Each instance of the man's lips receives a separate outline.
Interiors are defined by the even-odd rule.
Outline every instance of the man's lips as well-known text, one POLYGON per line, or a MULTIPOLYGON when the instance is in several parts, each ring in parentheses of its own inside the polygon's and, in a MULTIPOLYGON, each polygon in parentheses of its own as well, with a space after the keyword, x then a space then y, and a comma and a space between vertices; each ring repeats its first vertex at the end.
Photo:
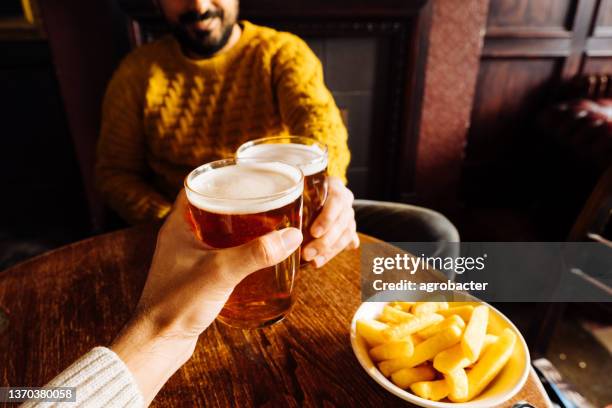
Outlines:
POLYGON ((200 31, 211 31, 215 29, 220 23, 220 19, 217 17, 209 17, 211 18, 204 19, 190 25, 194 28, 200 31))

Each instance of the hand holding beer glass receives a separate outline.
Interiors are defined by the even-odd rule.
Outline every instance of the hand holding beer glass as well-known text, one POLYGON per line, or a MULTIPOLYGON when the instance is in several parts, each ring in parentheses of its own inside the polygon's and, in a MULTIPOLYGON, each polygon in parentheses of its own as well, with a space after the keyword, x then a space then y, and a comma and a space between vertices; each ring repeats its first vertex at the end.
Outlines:
POLYGON ((353 195, 344 185, 340 179, 328 176, 327 170, 328 164, 328 147, 313 138, 297 136, 280 136, 252 140, 239 147, 236 154, 237 158, 254 158, 276 160, 292 164, 300 168, 304 174, 304 201, 303 230, 304 240, 302 246, 305 261, 313 260, 316 266, 320 267, 344 248, 356 248, 359 244, 352 206, 353 195))
MULTIPOLYGON (((221 160, 200 166, 189 174, 185 182, 191 220, 196 236, 207 246, 213 248, 227 248, 241 245, 272 231, 290 227, 301 228, 302 196, 304 185, 303 175, 300 169, 290 164, 266 160, 240 159, 221 160)), ((279 321, 287 315, 293 303, 293 288, 295 275, 299 267, 299 249, 290 256, 275 266, 260 270, 244 278, 235 288, 218 318, 228 325, 241 328, 259 328, 279 321)))

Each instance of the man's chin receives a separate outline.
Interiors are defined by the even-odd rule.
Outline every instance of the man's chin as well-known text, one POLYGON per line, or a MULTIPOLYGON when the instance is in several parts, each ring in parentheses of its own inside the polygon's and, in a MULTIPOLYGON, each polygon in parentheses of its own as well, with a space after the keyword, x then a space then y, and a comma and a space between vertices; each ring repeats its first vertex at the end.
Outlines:
POLYGON ((219 33, 199 30, 194 32, 183 30, 174 30, 173 34, 184 50, 192 54, 205 58, 212 56, 223 48, 229 40, 232 29, 230 28, 225 31, 219 33))

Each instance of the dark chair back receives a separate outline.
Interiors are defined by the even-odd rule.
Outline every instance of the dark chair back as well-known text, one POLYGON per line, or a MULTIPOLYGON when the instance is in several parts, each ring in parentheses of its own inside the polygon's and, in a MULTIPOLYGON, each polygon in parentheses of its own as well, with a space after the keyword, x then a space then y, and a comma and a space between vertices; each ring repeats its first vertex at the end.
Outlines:
POLYGON ((49 46, 51 50, 69 127, 80 169, 83 184, 89 208, 91 226, 94 232, 103 230, 105 225, 105 208, 94 185, 95 148, 99 134, 101 106, 106 85, 119 61, 129 47, 125 20, 112 0, 85 1, 67 0, 62 2, 42 1, 39 4, 49 46))

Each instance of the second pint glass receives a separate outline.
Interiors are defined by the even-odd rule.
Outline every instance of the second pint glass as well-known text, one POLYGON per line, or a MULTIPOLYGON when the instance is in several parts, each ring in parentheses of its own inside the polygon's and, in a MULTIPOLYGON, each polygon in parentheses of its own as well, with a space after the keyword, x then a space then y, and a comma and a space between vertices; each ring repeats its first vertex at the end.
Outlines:
MULTIPOLYGON (((189 214, 197 237, 206 245, 213 248, 226 248, 241 245, 270 232, 288 227, 301 228, 303 175, 299 168, 285 163, 252 159, 227 159, 209 163, 195 169, 187 176, 185 184, 189 205, 189 214)), ((258 328, 277 322, 286 316, 293 303, 292 294, 295 276, 299 267, 299 249, 278 265, 260 270, 248 276, 235 288, 218 318, 228 325, 241 328, 258 328)))
POLYGON ((283 161, 299 167, 304 172, 304 198, 303 231, 304 238, 302 247, 312 240, 310 230, 312 224, 321 211, 328 194, 328 180, 327 176, 328 154, 327 146, 312 138, 297 136, 280 136, 257 139, 245 143, 239 147, 236 154, 237 158, 256 158, 283 161))

